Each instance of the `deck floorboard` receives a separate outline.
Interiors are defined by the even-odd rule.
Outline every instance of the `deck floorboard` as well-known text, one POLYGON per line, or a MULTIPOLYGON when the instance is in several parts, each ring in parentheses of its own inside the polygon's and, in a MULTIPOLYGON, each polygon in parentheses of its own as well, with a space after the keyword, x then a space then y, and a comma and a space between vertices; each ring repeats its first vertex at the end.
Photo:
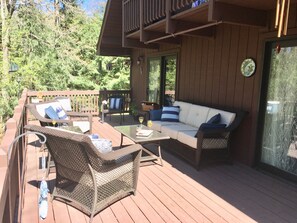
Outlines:
MULTIPOLYGON (((131 195, 109 206, 94 217, 93 223, 110 223, 115 222, 119 223, 146 222, 156 223, 168 222, 172 223, 185 222, 241 223, 261 222, 265 223, 276 222, 297 222, 297 188, 295 184, 250 168, 241 164, 225 165, 220 164, 207 166, 198 171, 180 159, 163 150, 164 167, 156 163, 149 163, 141 166, 140 171, 137 191, 135 196, 131 195)), ((49 205, 48 214, 46 220, 40 220, 38 216, 38 201, 40 181, 45 177, 45 171, 41 169, 41 157, 46 154, 41 151, 36 143, 36 137, 30 135, 28 144, 26 180, 24 203, 22 215, 22 222, 29 223, 41 222, 54 223, 88 223, 90 218, 77 209, 58 201, 49 199, 49 205)), ((93 121, 93 133, 98 133, 101 137, 111 139, 114 147, 120 146, 120 133, 114 130, 113 126, 118 125, 116 116, 112 118, 112 123, 101 123, 96 116, 93 121)), ((53 171, 47 180, 51 189, 54 185, 55 174, 53 171)), ((132 144, 131 140, 124 138, 124 144, 132 144)))

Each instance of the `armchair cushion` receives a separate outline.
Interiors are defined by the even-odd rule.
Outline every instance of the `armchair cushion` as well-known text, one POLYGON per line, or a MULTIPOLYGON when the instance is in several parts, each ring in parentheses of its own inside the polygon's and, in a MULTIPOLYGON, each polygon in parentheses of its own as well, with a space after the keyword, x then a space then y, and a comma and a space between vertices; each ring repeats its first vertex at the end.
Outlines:
POLYGON ((56 97, 55 100, 58 100, 56 101, 60 102, 61 105, 63 109, 67 112, 72 111, 71 102, 70 98, 66 97, 56 97))
POLYGON ((122 108, 123 99, 121 98, 110 98, 109 107, 109 109, 113 110, 115 110, 113 109, 118 110, 122 108))
POLYGON ((164 106, 162 110, 161 121, 178 122, 179 122, 179 115, 180 107, 178 106, 164 106))
POLYGON ((87 132, 91 130, 91 126, 89 121, 73 121, 73 126, 76 126, 80 128, 83 133, 87 132))
POLYGON ((107 153, 112 151, 112 142, 110 140, 101 138, 97 138, 99 139, 91 139, 93 144, 97 148, 99 152, 103 153, 107 153))
POLYGON ((58 114, 57 113, 53 107, 51 106, 49 106, 49 107, 45 109, 45 115, 49 118, 54 120, 58 120, 59 118, 58 114))

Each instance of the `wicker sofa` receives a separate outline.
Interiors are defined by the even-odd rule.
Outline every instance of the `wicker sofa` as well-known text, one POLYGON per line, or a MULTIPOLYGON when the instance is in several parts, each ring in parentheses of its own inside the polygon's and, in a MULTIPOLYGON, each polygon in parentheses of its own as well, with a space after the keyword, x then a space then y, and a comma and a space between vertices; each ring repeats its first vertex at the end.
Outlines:
POLYGON ((179 115, 179 122, 157 121, 153 122, 153 129, 164 133, 170 136, 171 140, 163 143, 164 147, 177 154, 191 163, 199 170, 202 151, 206 151, 215 154, 222 153, 230 162, 231 158, 229 151, 231 134, 240 124, 246 112, 233 112, 189 103, 180 101, 175 101, 173 106, 179 106, 180 110, 179 115), (199 128, 203 123, 207 123, 211 118, 220 113, 220 118, 219 125, 225 124, 226 126, 222 128, 199 128))

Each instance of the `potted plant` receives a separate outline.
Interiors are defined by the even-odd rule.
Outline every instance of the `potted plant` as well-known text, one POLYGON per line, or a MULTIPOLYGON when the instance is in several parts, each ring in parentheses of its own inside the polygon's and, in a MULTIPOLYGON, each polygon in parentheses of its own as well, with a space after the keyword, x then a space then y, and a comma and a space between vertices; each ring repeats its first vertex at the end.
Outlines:
POLYGON ((136 105, 137 104, 131 103, 129 109, 130 110, 130 114, 134 117, 135 120, 137 120, 138 113, 138 109, 136 105))

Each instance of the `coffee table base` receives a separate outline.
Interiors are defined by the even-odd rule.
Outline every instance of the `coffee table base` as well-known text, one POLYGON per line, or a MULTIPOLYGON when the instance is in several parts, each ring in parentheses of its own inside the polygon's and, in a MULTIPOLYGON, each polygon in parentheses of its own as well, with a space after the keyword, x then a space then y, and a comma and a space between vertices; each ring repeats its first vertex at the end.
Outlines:
POLYGON ((148 144, 152 144, 157 146, 158 147, 157 150, 157 154, 155 154, 148 149, 149 148, 144 147, 144 144, 142 144, 143 146, 143 150, 142 148, 143 152, 144 152, 148 154, 147 156, 142 156, 140 160, 142 162, 150 161, 159 160, 161 166, 163 166, 163 162, 162 158, 161 149, 160 143, 145 143, 148 144))
MULTIPOLYGON (((163 166, 163 163, 161 151, 160 141, 157 141, 153 142, 149 142, 137 143, 143 146, 142 151, 142 156, 140 160, 140 162, 145 162, 150 161, 159 160, 161 166, 163 166), (158 147, 157 150, 157 154, 155 154, 147 148, 146 149, 145 145, 156 145, 158 147), (143 156, 143 152, 149 155, 146 156, 143 156)), ((123 138, 125 135, 121 133, 121 139, 120 148, 124 147, 123 144, 123 138)), ((129 145, 124 145, 127 146, 129 145)))

